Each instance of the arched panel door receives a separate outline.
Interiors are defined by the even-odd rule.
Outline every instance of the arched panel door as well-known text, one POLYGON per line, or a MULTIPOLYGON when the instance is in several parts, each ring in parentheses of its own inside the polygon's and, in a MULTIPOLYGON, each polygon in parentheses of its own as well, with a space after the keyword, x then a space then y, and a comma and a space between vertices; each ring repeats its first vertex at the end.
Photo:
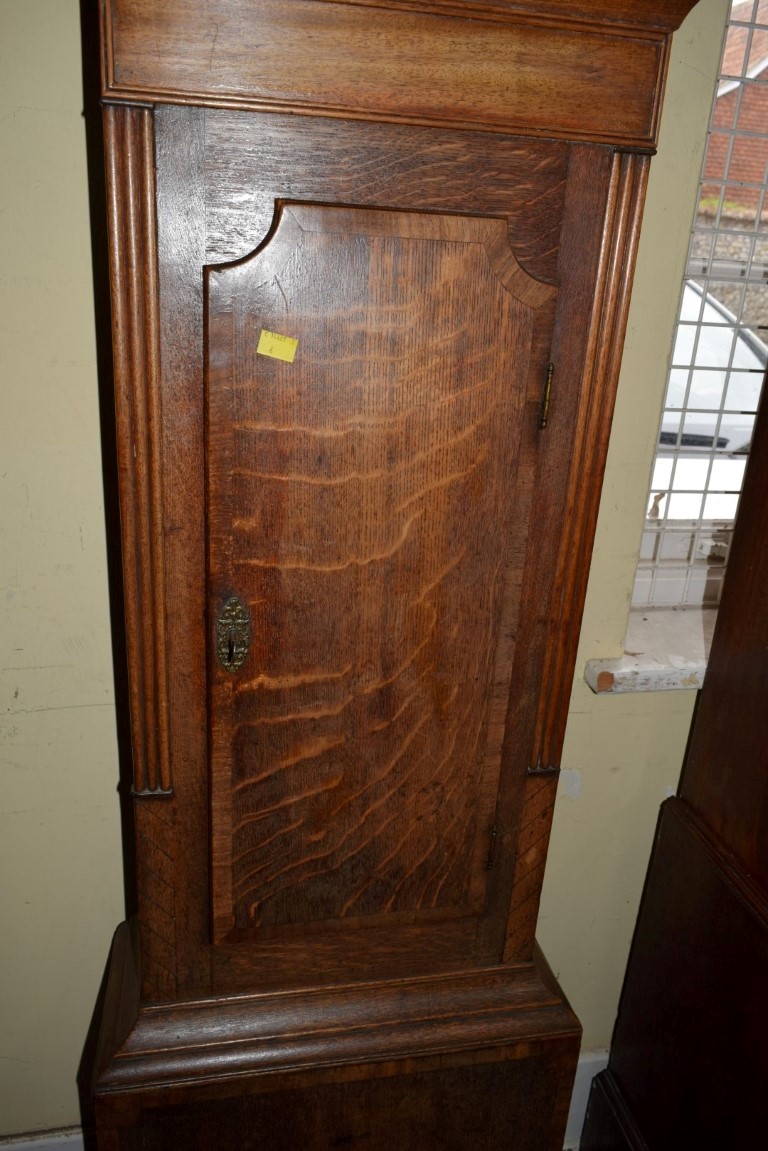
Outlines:
POLYGON ((530 277, 515 260, 503 219, 280 202, 271 235, 252 257, 206 271, 206 424, 213 943, 302 945, 307 936, 358 940, 368 928, 402 936, 404 948, 420 946, 417 927, 444 925, 444 946, 470 958, 488 899, 502 754, 530 499, 519 499, 517 480, 523 441, 538 434, 527 398, 546 368, 557 290, 530 277))

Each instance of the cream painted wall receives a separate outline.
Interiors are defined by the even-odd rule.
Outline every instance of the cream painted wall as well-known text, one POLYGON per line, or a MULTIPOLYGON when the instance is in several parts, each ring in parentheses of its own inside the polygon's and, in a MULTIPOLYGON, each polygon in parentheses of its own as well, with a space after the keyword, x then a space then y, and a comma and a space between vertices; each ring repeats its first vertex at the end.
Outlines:
POLYGON ((0 0, 0 765, 0 1129, 2 1133, 78 1123, 74 1078, 114 927, 123 914, 115 729, 107 593, 89 243, 89 226, 80 76, 78 0, 0 0))
MULTIPOLYGON (((100 464, 77 0, 0 0, 0 620, 0 864, 2 871, 0 918, 0 1135, 78 1123, 75 1074, 113 930, 123 913, 115 735, 100 464)), ((576 676, 539 936, 584 1023, 587 1046, 607 1044, 659 803, 676 783, 693 701, 690 694, 595 698, 576 676)), ((620 651, 658 411, 704 126, 727 0, 702 0, 675 41, 662 153, 655 161, 579 662, 620 651)))
POLYGON ((652 165, 617 400, 566 735, 558 797, 538 927, 538 938, 584 1026, 584 1049, 608 1046, 660 804, 677 788, 696 693, 680 691, 630 695, 594 696, 582 678, 586 660, 621 655, 680 289, 729 0, 700 0, 674 38, 658 154, 652 165))

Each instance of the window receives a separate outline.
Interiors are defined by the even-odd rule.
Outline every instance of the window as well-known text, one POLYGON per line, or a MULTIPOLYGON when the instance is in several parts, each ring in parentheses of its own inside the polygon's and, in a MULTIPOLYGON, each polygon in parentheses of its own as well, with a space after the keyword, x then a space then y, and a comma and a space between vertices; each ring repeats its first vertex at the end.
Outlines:
POLYGON ((732 4, 713 111, 672 356, 633 597, 633 607, 715 606, 719 599, 760 390, 768 362, 768 102, 768 0, 738 0, 732 4))

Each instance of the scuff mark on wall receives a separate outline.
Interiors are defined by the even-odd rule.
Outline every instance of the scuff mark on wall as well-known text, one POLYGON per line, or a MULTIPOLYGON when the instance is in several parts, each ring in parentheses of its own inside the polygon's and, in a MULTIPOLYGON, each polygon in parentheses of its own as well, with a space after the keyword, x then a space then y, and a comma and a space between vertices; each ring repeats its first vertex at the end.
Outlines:
POLYGON ((577 800, 580 797, 582 789, 582 775, 581 770, 565 768, 561 770, 559 782, 559 793, 573 800, 577 800))

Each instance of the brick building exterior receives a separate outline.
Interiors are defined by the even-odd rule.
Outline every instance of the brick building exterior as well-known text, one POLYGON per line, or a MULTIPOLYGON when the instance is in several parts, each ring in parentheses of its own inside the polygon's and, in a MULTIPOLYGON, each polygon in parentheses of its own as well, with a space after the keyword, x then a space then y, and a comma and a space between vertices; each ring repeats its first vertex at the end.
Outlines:
MULTIPOLYGON (((757 22, 767 27, 755 29, 750 40, 747 29, 736 25, 730 26, 723 64, 723 81, 719 89, 704 169, 704 179, 722 182, 731 139, 729 130, 734 128, 758 135, 734 141, 724 198, 726 205, 754 211, 760 202, 760 188, 754 185, 765 185, 768 163, 768 0, 759 0, 757 22), (739 92, 738 78, 746 78, 743 93, 739 92)), ((704 184, 702 196, 705 210, 720 198, 721 183, 704 184)), ((751 18, 751 6, 744 5, 751 18)))

